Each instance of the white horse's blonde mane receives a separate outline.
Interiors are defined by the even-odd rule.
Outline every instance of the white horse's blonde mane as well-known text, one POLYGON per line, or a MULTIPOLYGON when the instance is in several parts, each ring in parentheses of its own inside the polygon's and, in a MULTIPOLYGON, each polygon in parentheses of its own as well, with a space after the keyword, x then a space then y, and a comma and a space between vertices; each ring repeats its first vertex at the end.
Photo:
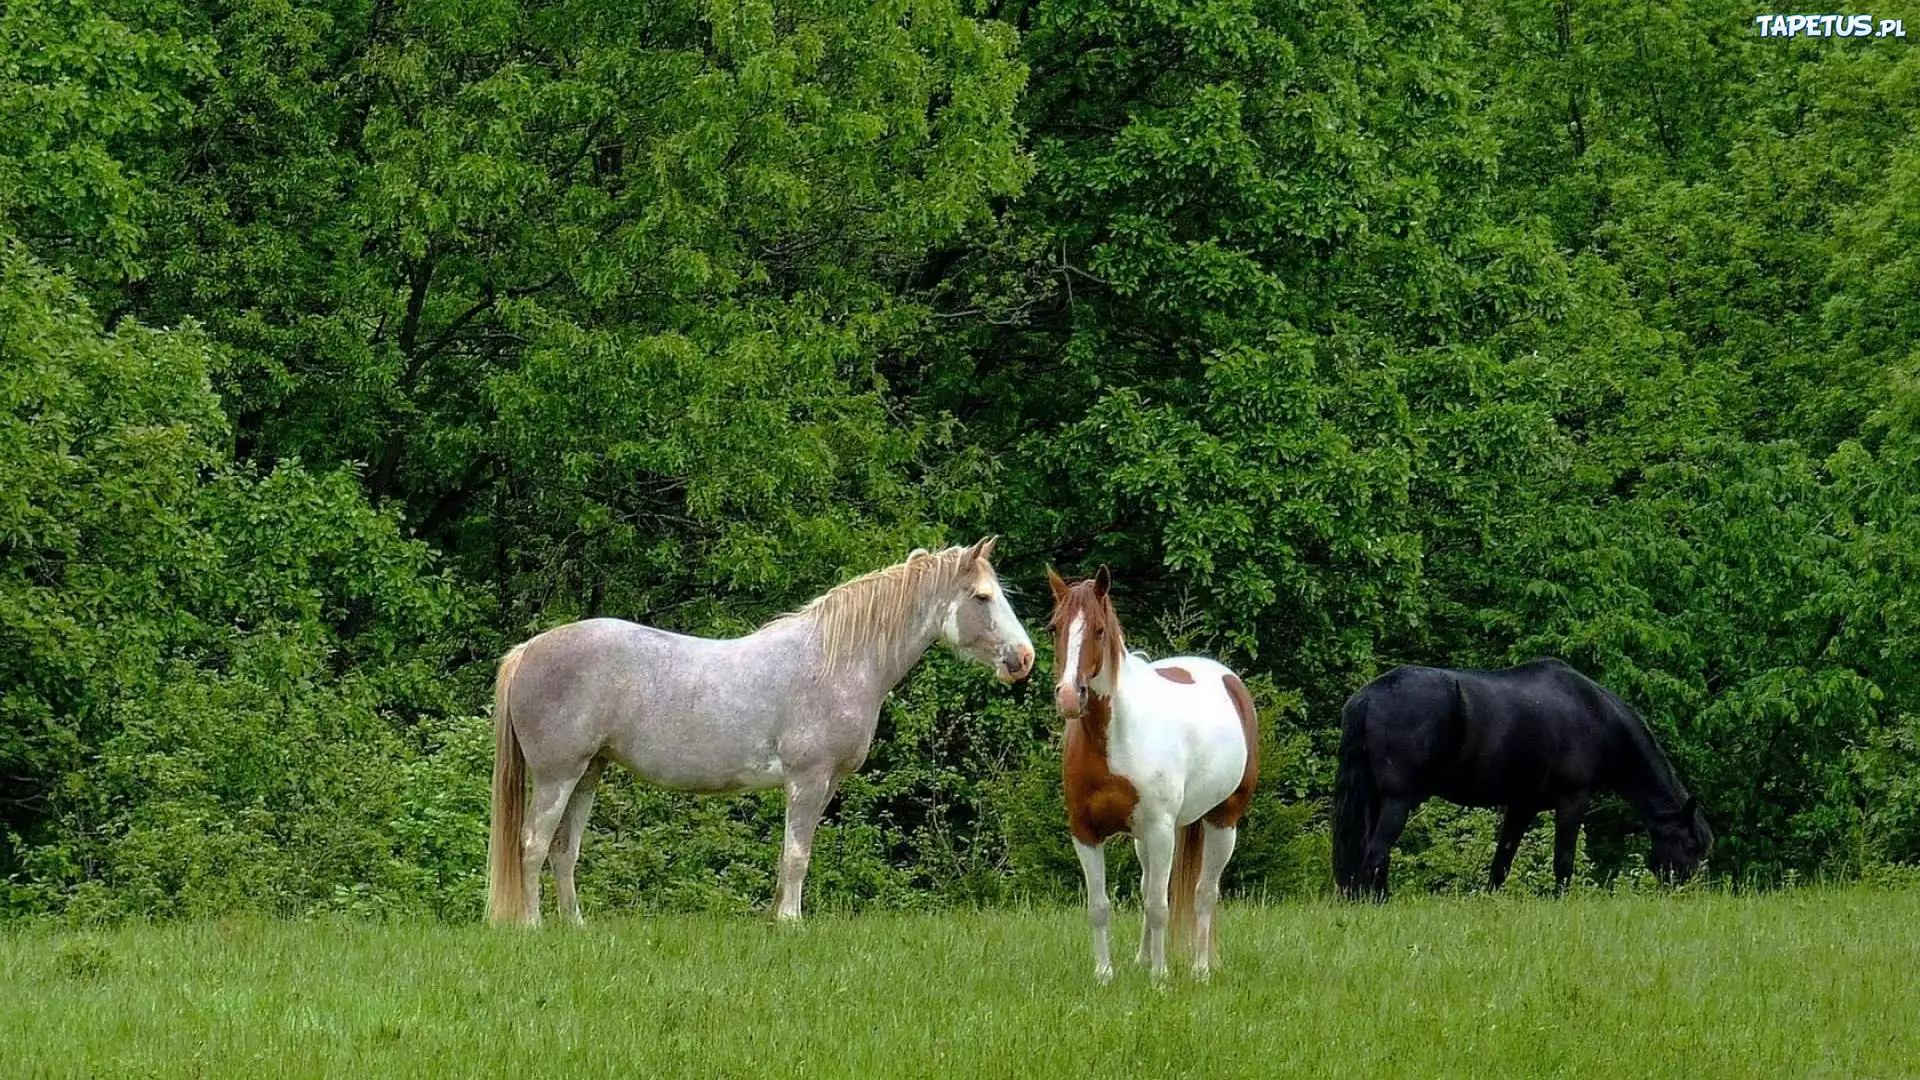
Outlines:
POLYGON ((941 581, 943 587, 952 587, 969 564, 970 546, 955 546, 935 553, 916 548, 903 562, 884 567, 848 581, 815 598, 801 608, 771 621, 769 626, 807 617, 815 618, 822 649, 830 669, 850 661, 863 650, 890 650, 904 643, 899 638, 904 634, 930 579, 941 581))

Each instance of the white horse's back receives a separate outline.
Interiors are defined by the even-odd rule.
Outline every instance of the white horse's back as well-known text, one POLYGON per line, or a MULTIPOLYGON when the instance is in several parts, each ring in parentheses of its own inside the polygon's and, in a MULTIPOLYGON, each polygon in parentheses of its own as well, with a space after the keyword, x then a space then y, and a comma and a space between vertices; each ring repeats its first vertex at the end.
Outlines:
POLYGON ((801 641, 780 649, 756 638, 702 639, 616 619, 603 618, 569 624, 541 634, 526 644, 512 690, 512 706, 532 767, 538 772, 543 757, 570 765, 602 753, 655 784, 675 790, 718 793, 779 787, 783 773, 778 743, 796 695, 768 692, 801 679, 808 670, 801 641))

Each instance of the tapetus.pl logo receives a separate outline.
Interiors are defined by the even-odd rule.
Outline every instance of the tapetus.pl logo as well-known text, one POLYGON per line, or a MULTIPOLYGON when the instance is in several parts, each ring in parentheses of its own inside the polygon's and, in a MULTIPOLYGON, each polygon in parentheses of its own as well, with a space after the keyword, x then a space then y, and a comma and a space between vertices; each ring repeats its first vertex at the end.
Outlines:
POLYGON ((1763 14, 1754 17, 1760 37, 1807 37, 1904 38, 1906 34, 1901 19, 1875 19, 1869 15, 1791 15, 1763 14))

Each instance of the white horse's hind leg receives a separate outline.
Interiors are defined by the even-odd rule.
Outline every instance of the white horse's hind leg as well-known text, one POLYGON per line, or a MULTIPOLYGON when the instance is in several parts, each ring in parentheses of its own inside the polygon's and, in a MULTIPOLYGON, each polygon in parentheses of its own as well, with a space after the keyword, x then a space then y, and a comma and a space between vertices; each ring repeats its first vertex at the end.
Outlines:
POLYGON ((549 853, 551 842, 562 820, 578 776, 569 778, 539 777, 534 780, 527 818, 523 833, 522 864, 528 925, 540 925, 540 873, 549 853))
POLYGON ((1170 815, 1136 828, 1144 869, 1145 944, 1150 962, 1150 974, 1155 979, 1162 979, 1167 975, 1166 946, 1169 911, 1169 886, 1175 842, 1175 825, 1170 815))
POLYGON ((1085 881, 1096 981, 1103 984, 1111 980, 1113 973, 1109 950, 1109 927, 1111 907, 1107 888, 1103 847, 1098 844, 1088 846, 1076 839, 1073 844, 1079 858, 1085 881))
POLYGON ((1237 828, 1218 828, 1209 824, 1205 827, 1202 865, 1195 900, 1196 939, 1194 943, 1193 970, 1196 976, 1202 979, 1209 977, 1215 954, 1214 917, 1219 894, 1220 879, 1236 845, 1237 828))
POLYGON ((777 888, 776 917, 781 920, 797 920, 801 917, 802 895, 815 830, 833 791, 834 777, 830 774, 788 778, 786 785, 786 827, 777 888))
POLYGON ((549 854, 555 880, 557 913, 562 919, 579 926, 583 921, 575 884, 574 874, 605 759, 595 757, 573 789, 549 854))

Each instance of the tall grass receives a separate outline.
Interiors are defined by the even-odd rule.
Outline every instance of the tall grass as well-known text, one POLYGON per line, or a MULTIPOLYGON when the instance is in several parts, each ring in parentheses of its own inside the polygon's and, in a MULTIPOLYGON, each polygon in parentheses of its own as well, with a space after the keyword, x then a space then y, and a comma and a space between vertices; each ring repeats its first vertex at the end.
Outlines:
MULTIPOLYGON (((1134 968, 1105 988, 1092 984, 1083 915, 1072 910, 819 918, 797 928, 722 917, 602 918, 580 931, 492 932, 476 926, 237 922, 70 933, 36 929, 0 934, 0 1074, 11 1076, 309 1077, 1174 1076, 1899 1076, 1920 1072, 1920 892, 1858 889, 1764 895, 1586 896, 1559 902, 1518 898, 1398 899, 1383 907, 1235 905, 1225 909, 1223 967, 1207 986, 1180 976, 1158 991, 1134 968)), ((1130 957, 1140 921, 1133 912, 1116 917, 1115 954, 1130 957)))

